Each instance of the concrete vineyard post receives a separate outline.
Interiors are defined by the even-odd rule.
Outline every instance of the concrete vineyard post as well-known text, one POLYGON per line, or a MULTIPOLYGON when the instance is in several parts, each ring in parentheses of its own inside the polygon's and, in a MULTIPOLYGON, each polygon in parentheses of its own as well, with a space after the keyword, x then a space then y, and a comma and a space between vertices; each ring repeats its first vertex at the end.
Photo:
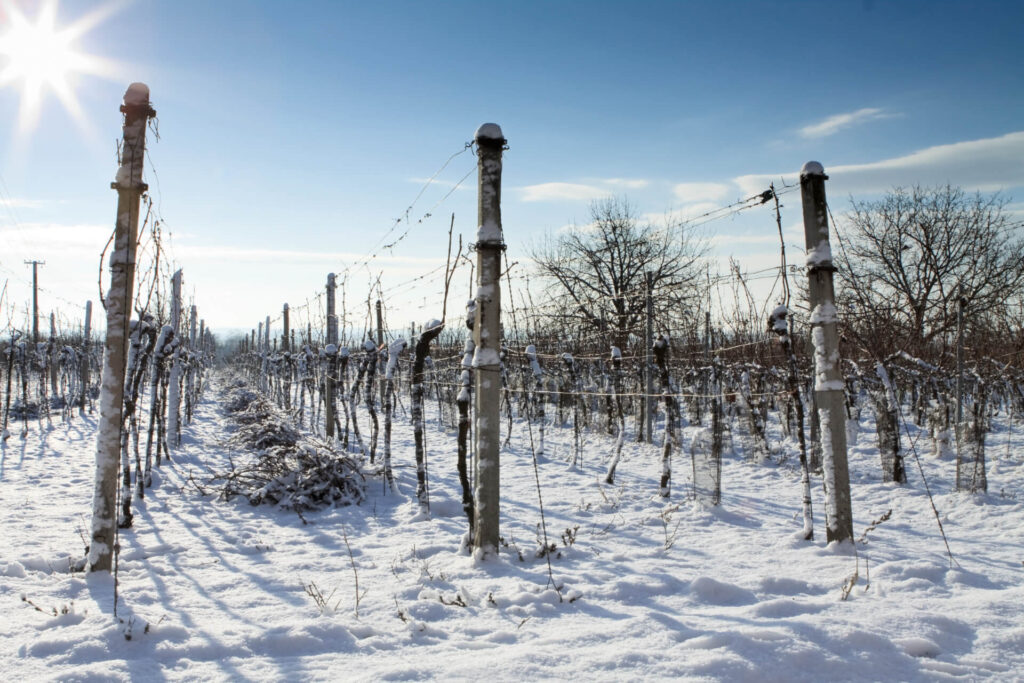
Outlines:
POLYGON ((86 302, 83 335, 83 347, 82 358, 80 364, 81 385, 80 406, 80 414, 84 415, 87 399, 87 395, 90 378, 91 332, 92 303, 91 300, 86 302))
POLYGON ((845 427, 844 384, 839 364, 837 313, 834 302, 833 264, 830 246, 825 189, 826 172, 820 163, 811 161, 802 167, 800 179, 807 258, 811 336, 814 353, 814 391, 820 425, 827 504, 826 509, 826 537, 828 541, 853 541, 853 528, 845 427))
POLYGON ((149 87, 140 83, 132 83, 126 92, 121 110, 124 114, 122 150, 119 169, 112 187, 118 194, 116 226, 113 251, 110 256, 110 286, 106 300, 107 317, 99 427, 97 440, 96 469, 90 544, 87 561, 89 571, 110 571, 116 542, 116 502, 128 337, 133 298, 140 198, 147 188, 142 179, 145 150, 145 136, 147 120, 156 115, 150 104, 149 87))
POLYGON ((326 346, 325 351, 327 365, 325 375, 325 434, 330 441, 335 435, 335 376, 337 369, 337 359, 338 327, 336 312, 335 287, 335 274, 331 273, 327 275, 326 294, 327 316, 326 346))
POLYGON ((473 335, 475 350, 473 362, 475 387, 473 396, 476 410, 475 451, 477 480, 474 495, 474 526, 472 542, 474 549, 484 555, 496 553, 499 546, 499 484, 500 416, 500 325, 501 295, 500 291, 501 257, 504 247, 500 208, 501 190, 502 152, 506 141, 498 124, 487 123, 480 126, 475 135, 478 154, 478 192, 477 277, 476 307, 473 335))
POLYGON ((182 272, 180 268, 173 274, 172 281, 171 316, 170 325, 173 331, 175 346, 171 360, 171 365, 168 383, 167 404, 167 445, 169 449, 175 449, 180 443, 180 383, 182 371, 180 355, 182 334, 181 333, 181 300, 182 272))
POLYGON ((646 443, 653 444, 654 413, 656 409, 656 400, 654 395, 653 348, 654 339, 653 326, 653 275, 652 271, 645 271, 645 278, 646 307, 645 326, 644 386, 645 394, 643 402, 645 421, 646 443))

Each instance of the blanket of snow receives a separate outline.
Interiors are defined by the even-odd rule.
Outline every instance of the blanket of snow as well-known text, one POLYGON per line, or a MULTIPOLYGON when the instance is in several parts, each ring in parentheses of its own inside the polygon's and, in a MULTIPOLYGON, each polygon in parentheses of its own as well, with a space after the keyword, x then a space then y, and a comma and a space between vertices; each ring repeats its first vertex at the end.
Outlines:
POLYGON ((613 438, 588 433, 582 466, 569 468, 573 430, 550 425, 539 472, 555 588, 549 582, 547 561, 537 557, 540 511, 526 423, 518 420, 501 462, 503 548, 498 558, 480 563, 459 547, 465 530, 457 479, 454 437, 428 422, 431 514, 421 516, 415 501, 415 470, 408 416, 398 411, 393 442, 400 493, 384 495, 379 477, 370 477, 367 504, 305 514, 306 524, 294 512, 201 496, 187 481, 238 457, 223 445, 229 429, 215 384, 208 389, 173 463, 163 464, 145 501, 137 501, 135 528, 121 533, 116 618, 113 576, 70 574, 67 565, 83 556, 94 477, 95 416, 46 428, 32 422, 27 440, 10 437, 0 454, 0 662, 5 680, 445 680, 638 679, 788 681, 1021 679, 1024 667, 1024 427, 1000 414, 988 439, 990 494, 953 494, 954 462, 934 457, 927 438, 912 426, 904 436, 910 484, 881 484, 872 420, 865 410, 859 441, 850 454, 856 536, 891 508, 893 514, 853 547, 825 545, 820 478, 815 478, 816 541, 798 540, 801 524, 799 472, 795 448, 770 424, 770 435, 783 448, 763 464, 746 459, 739 425, 723 464, 722 505, 708 509, 688 500, 689 454, 675 454, 672 497, 657 497, 660 448, 628 442, 614 487, 600 483, 613 438), (957 562, 951 565, 909 444, 914 443, 957 562), (313 584, 328 601, 320 610, 304 588, 313 584), (856 570, 858 577, 845 601, 842 590, 856 570))

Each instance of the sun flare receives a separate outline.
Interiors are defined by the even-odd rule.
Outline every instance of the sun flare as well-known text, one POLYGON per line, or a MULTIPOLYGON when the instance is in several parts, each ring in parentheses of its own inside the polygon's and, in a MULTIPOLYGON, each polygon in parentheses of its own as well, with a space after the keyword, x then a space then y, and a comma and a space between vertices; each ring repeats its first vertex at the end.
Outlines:
POLYGON ((23 132, 30 132, 37 124, 44 94, 48 91, 53 93, 78 123, 84 123, 83 115, 73 87, 73 78, 79 74, 113 77, 116 73, 115 65, 107 60, 79 52, 75 44, 80 37, 110 13, 110 5, 95 11, 65 27, 56 26, 57 0, 48 0, 43 3, 33 23, 9 0, 0 0, 0 88, 20 83, 21 93, 19 116, 19 129, 23 132))

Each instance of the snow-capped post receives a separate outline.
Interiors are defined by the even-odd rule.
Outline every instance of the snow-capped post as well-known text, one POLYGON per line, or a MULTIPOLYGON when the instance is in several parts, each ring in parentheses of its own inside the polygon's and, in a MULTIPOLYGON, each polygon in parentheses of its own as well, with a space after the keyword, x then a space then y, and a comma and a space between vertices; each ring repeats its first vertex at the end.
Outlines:
POLYGON ((820 162, 808 161, 801 170, 800 178, 807 258, 811 334, 814 351, 814 390, 820 424, 824 479, 826 491, 826 538, 828 542, 853 540, 852 510, 846 447, 844 393, 845 384, 839 366, 837 312, 834 303, 833 264, 830 246, 825 187, 826 174, 820 162))
POLYGON ((196 385, 196 375, 200 356, 197 346, 198 324, 197 306, 191 305, 190 310, 189 325, 188 348, 189 354, 185 382, 186 389, 185 396, 186 400, 185 415, 185 424, 192 424, 194 408, 196 385))
POLYGON ((957 442, 959 451, 959 436, 963 415, 963 400, 964 348, 964 311, 966 304, 962 286, 958 286, 958 293, 956 323, 957 325, 957 343, 956 358, 957 372, 955 389, 956 393, 956 427, 958 438, 957 442))
POLYGON ((270 379, 270 357, 271 353, 270 336, 270 316, 268 315, 265 319, 263 326, 261 343, 262 347, 260 377, 260 386, 265 393, 269 394, 271 388, 270 379))
POLYGON ((25 265, 32 265, 33 271, 33 277, 32 281, 33 291, 32 318, 32 338, 33 344, 38 344, 39 340, 39 328, 38 321, 39 317, 38 306, 38 265, 45 265, 45 262, 34 260, 29 261, 25 261, 25 265))
POLYGON ((150 104, 149 88, 141 83, 132 83, 125 94, 121 110, 124 114, 123 132, 120 165, 111 187, 119 192, 114 247, 110 257, 110 286, 106 299, 107 316, 100 403, 100 421, 97 440, 96 469, 90 543, 86 565, 89 571, 110 571, 116 540, 116 500, 129 326, 133 297, 140 198, 148 187, 141 181, 145 155, 145 135, 147 120, 156 115, 150 104))
POLYGON ((619 347, 612 345, 611 349, 612 377, 612 392, 613 404, 617 421, 615 450, 607 469, 605 479, 605 483, 613 486, 615 472, 620 459, 624 442, 625 428, 625 418, 621 400, 622 386, 622 354, 619 347))
MULTIPOLYGON (((415 344, 411 380, 410 412, 414 435, 415 453, 417 468, 417 499, 423 512, 429 511, 429 500, 423 410, 424 382, 425 374, 424 370, 429 351, 430 343, 443 331, 444 323, 435 319, 427 322, 415 344)), ((367 339, 367 343, 372 350, 373 342, 367 339)))
POLYGON ((282 340, 281 344, 282 358, 282 363, 281 370, 284 376, 283 389, 284 405, 285 409, 291 409, 292 373, 292 359, 290 353, 291 349, 290 336, 292 332, 290 328, 289 307, 285 302, 282 309, 282 340))
POLYGON ((466 325, 469 333, 465 341, 460 376, 460 390, 456 399, 457 408, 459 414, 457 444, 457 469, 462 490, 463 508, 468 520, 469 534, 472 535, 474 528, 473 508, 474 500, 468 472, 468 444, 470 428, 469 408, 472 392, 472 365, 475 349, 473 338, 476 310, 476 301, 471 299, 467 303, 466 325))
POLYGON ((399 337, 388 346, 388 357, 385 372, 385 398, 383 404, 385 417, 383 455, 383 464, 385 484, 391 491, 395 491, 395 485, 391 462, 391 449, 392 419, 394 408, 394 383, 397 372, 399 356, 408 346, 407 342, 399 337))
POLYGON ((653 323, 653 271, 645 271, 646 308, 645 343, 644 377, 645 381, 645 397, 643 403, 645 419, 646 443, 653 443, 653 435, 654 413, 656 409, 656 400, 654 396, 653 346, 654 342, 653 323))
POLYGON ((282 321, 283 328, 281 350, 285 353, 290 352, 289 339, 290 330, 289 311, 289 305, 285 302, 282 309, 282 321))
POLYGON ((570 467, 575 468, 578 460, 582 463, 582 446, 580 406, 580 399, 582 388, 576 368, 574 356, 566 351, 561 357, 568 377, 568 384, 572 398, 573 416, 573 435, 574 435, 572 456, 570 467))
POLYGON ((80 357, 80 372, 81 378, 80 385, 80 415, 84 415, 88 396, 88 390, 90 379, 91 333, 92 302, 90 300, 86 302, 83 332, 83 342, 82 353, 80 357))
POLYGON ((371 421, 370 448, 369 455, 371 464, 374 463, 378 439, 379 423, 376 411, 374 394, 379 356, 378 348, 371 339, 367 339, 364 345, 365 356, 364 365, 366 369, 365 402, 371 421))
POLYGON ((475 349, 473 362, 475 386, 474 395, 476 418, 476 480, 473 543, 474 550, 484 556, 496 552, 499 545, 499 511, 500 497, 499 480, 500 420, 500 295, 501 255, 504 248, 500 206, 501 190, 502 152, 506 142, 499 125, 486 122, 478 128, 474 136, 478 155, 478 230, 476 246, 477 256, 477 303, 473 334, 475 349))
POLYGON ((57 357, 58 352, 56 341, 56 329, 55 312, 50 312, 50 335, 48 340, 47 359, 50 371, 51 395, 55 397, 59 395, 58 386, 58 369, 59 365, 57 357))
POLYGON ((547 400, 547 395, 544 388, 544 379, 543 370, 539 362, 535 345, 531 344, 525 348, 525 355, 530 364, 534 380, 533 402, 535 406, 535 418, 537 419, 539 436, 536 455, 543 457, 544 453, 545 421, 546 423, 545 408, 547 400))
MULTIPOLYGON (((182 372, 180 355, 181 351, 180 344, 172 357, 168 386, 167 423, 167 445, 169 449, 175 449, 180 443, 180 383, 182 372)), ((181 300, 182 270, 178 269, 172 277, 172 292, 170 325, 175 334, 175 338, 180 339, 181 321, 181 300)))
MULTIPOLYGON (((377 298, 375 305, 376 311, 377 333, 377 347, 380 351, 385 349, 384 340, 382 301, 377 298)), ((379 384, 380 401, 383 403, 385 395, 385 381, 381 380, 379 384)))
POLYGON ((335 433, 335 378, 337 371, 337 361, 338 325, 336 311, 335 288, 336 277, 334 273, 327 274, 326 293, 327 319, 327 343, 324 351, 327 357, 327 362, 324 393, 325 399, 325 432, 328 439, 333 440, 335 433))
POLYGON ((788 365, 787 382, 790 398, 796 414, 797 430, 801 468, 803 527, 803 539, 810 541, 814 538, 812 500, 810 482, 810 473, 805 436, 803 402, 800 392, 800 382, 797 361, 793 350, 790 330, 789 312, 786 305, 779 305, 773 311, 768 320, 768 331, 775 334, 778 338, 788 365))
POLYGON ((672 387, 667 363, 670 347, 668 338, 660 333, 653 345, 653 350, 658 368, 662 395, 665 404, 666 424, 662 458, 662 471, 659 489, 660 496, 666 497, 670 496, 671 480, 671 460, 673 450, 679 450, 679 433, 680 413, 674 391, 672 387))

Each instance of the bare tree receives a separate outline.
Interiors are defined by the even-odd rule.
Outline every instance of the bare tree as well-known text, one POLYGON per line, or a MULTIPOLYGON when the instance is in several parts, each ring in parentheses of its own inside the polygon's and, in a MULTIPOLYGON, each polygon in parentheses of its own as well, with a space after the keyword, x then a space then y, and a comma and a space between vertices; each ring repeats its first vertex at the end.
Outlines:
MULTIPOLYGON (((1003 317, 1024 283, 1024 241, 1003 209, 1009 201, 1000 195, 965 194, 961 188, 948 186, 935 188, 896 188, 877 201, 855 201, 847 223, 847 248, 837 255, 847 307, 843 317, 848 320, 858 338, 879 341, 887 338, 903 349, 922 355, 936 343, 947 341, 955 329, 957 300, 961 296, 966 300, 974 323, 981 325, 1003 317)), ((876 349, 885 354, 895 349, 876 349)))
POLYGON ((644 324, 646 308, 645 272, 652 271, 656 326, 677 331, 680 321, 693 317, 686 314, 701 301, 698 291, 700 284, 698 264, 706 246, 681 223, 667 221, 663 227, 643 222, 626 198, 608 198, 595 201, 590 208, 592 222, 585 226, 577 226, 546 240, 530 254, 540 273, 555 284, 547 293, 563 329, 581 329, 610 334, 614 345, 625 349, 631 335, 640 335, 644 324))

